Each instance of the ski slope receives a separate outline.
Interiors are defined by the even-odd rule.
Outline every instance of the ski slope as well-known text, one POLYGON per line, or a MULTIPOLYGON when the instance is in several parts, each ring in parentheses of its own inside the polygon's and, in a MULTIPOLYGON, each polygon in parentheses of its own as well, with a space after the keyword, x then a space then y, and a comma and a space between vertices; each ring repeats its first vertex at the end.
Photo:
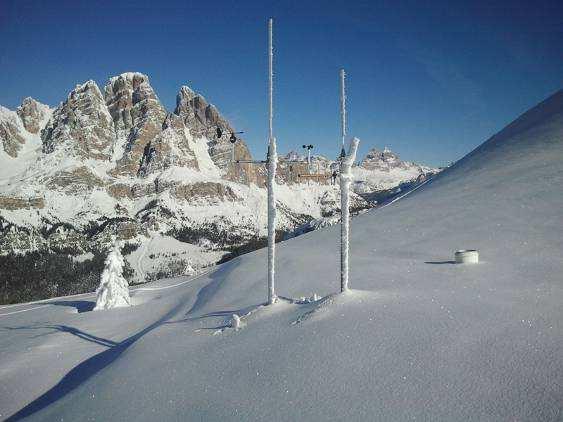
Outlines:
POLYGON ((387 206, 356 217, 351 223, 351 291, 343 295, 331 295, 339 289, 339 226, 333 226, 278 244, 276 284, 281 301, 266 308, 266 250, 261 250, 236 258, 197 278, 162 280, 132 292, 133 308, 98 312, 80 312, 93 307, 93 294, 0 308, 0 418, 40 420, 412 420, 562 420, 563 410, 563 91, 557 92, 418 190, 387 206), (452 265, 455 249, 479 249, 482 263, 476 265, 452 265), (229 328, 234 312, 242 318, 239 330, 229 328))

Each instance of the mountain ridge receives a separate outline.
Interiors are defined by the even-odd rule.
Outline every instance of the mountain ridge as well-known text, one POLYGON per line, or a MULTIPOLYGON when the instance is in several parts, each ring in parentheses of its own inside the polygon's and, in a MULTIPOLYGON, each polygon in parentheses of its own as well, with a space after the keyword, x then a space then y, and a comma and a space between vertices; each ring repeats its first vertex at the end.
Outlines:
MULTIPOLYGON (((185 85, 180 87, 174 112, 167 111, 161 103, 147 76, 138 72, 128 72, 110 78, 102 89, 92 80, 76 85, 59 105, 52 109, 31 99, 25 99, 18 111, 0 109, 0 247, 0 255, 31 252, 65 254, 82 263, 87 256, 103 254, 115 236, 127 244, 130 282, 142 282, 162 274, 177 275, 185 268, 201 271, 222 259, 260 246, 263 242, 266 223, 265 165, 231 163, 232 145, 228 138, 235 130, 214 105, 185 85), (166 252, 152 251, 151 239, 162 235, 180 250, 166 252), (224 134, 217 139, 217 128, 224 134)), ((339 211, 338 186, 330 184, 330 169, 334 162, 323 157, 314 156, 310 167, 302 156, 297 163, 280 162, 278 175, 279 239, 286 237, 304 224, 328 217, 333 221, 339 211), (309 173, 320 173, 320 178, 306 178, 309 173)), ((377 205, 369 193, 391 189, 405 183, 416 184, 419 177, 432 176, 436 169, 408 164, 403 167, 378 172, 356 167, 356 191, 351 195, 354 213, 377 205)), ((252 160, 252 155, 243 139, 238 139, 234 147, 236 160, 252 160)))

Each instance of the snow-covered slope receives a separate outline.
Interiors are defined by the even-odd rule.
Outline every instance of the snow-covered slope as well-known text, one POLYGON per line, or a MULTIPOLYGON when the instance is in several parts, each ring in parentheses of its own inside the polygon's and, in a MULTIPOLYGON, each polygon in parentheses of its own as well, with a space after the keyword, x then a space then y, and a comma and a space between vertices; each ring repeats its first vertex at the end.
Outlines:
POLYGON ((338 290, 338 227, 322 230, 279 244, 277 282, 281 301, 272 307, 261 306, 266 296, 266 257, 264 249, 237 258, 195 279, 163 280, 133 292, 133 308, 101 312, 75 313, 92 307, 92 295, 0 308, 0 373, 3 381, 0 390, 0 415, 31 419, 160 420, 561 420, 562 414, 563 376, 563 260, 563 90, 528 112, 442 174, 399 201, 360 216, 351 223, 351 293, 329 296, 338 290), (480 265, 451 265, 454 249, 479 248, 480 265), (242 317, 242 329, 228 329, 234 313, 242 317), (325 297, 306 299, 315 293, 325 297))
POLYGON ((269 308, 262 306, 266 296, 266 255, 264 249, 237 258, 195 279, 163 280, 133 292, 134 307, 105 312, 75 313, 92 307, 92 295, 0 308, 1 335, 0 340, 0 407, 2 415, 16 419, 172 420, 562 420, 563 375, 563 259, 563 91, 559 92, 507 127, 435 179, 400 200, 355 218, 351 230, 351 293, 330 296, 338 290, 338 226, 319 231, 279 244, 277 284, 282 300, 269 308), (479 248, 482 263, 476 265, 451 265, 454 249, 479 248), (240 330, 229 329, 233 313, 243 317, 240 330), (319 300, 308 297, 316 293, 324 297, 319 300))
POLYGON ((261 306, 266 296, 266 255, 264 250, 241 256, 196 279, 163 280, 133 292, 134 307, 105 312, 75 313, 92 308, 92 295, 0 308, 1 335, 0 340, 0 414, 16 419, 169 420, 561 420, 563 389, 563 281, 563 219, 563 91, 559 92, 507 127, 441 175, 400 200, 356 218, 352 223, 351 285, 355 290, 343 295, 329 296, 338 289, 338 227, 327 228, 280 244, 276 285, 283 300, 271 307, 261 306), (479 248, 482 263, 468 266, 451 264, 454 249, 479 248), (242 329, 229 329, 233 313, 242 317, 242 329), (319 300, 304 298, 315 293, 325 297, 319 300))

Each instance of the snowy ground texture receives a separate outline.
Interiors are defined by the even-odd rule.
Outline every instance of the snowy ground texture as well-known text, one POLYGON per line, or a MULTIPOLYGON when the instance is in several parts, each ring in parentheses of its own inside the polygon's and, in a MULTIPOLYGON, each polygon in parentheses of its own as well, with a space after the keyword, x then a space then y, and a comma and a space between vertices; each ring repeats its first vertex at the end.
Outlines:
POLYGON ((276 285, 282 300, 270 307, 261 306, 266 299, 266 250, 241 256, 196 279, 162 280, 132 291, 133 307, 91 313, 93 294, 0 308, 0 409, 1 418, 43 420, 468 420, 563 420, 563 91, 526 114, 429 183, 392 204, 357 217, 351 224, 351 292, 329 296, 339 290, 339 226, 333 226, 279 244, 276 285), (479 248, 482 263, 475 265, 452 265, 455 249, 479 248), (234 313, 242 320, 237 330, 231 328, 234 313))

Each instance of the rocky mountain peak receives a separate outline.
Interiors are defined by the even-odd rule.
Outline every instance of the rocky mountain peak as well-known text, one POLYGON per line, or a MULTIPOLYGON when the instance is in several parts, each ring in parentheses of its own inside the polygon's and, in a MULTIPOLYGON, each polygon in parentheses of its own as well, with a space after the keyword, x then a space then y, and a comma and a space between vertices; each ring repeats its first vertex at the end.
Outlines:
POLYGON ((4 107, 0 106, 0 152, 3 151, 9 156, 13 158, 17 157, 20 150, 25 142, 25 137, 23 136, 24 130, 22 123, 18 116, 15 112, 4 107))
POLYGON ((106 104, 113 121, 118 140, 117 144, 123 147, 123 153, 118 160, 114 174, 135 175, 142 173, 140 166, 146 154, 151 151, 150 142, 156 139, 162 130, 167 113, 150 84, 148 76, 137 72, 128 72, 111 78, 104 88, 104 95, 106 104))
MULTIPOLYGON (((230 134, 235 130, 214 105, 209 103, 204 96, 195 92, 187 86, 182 86, 177 96, 174 114, 181 117, 186 127, 194 138, 204 137, 208 139, 207 145, 209 154, 215 164, 224 171, 227 178, 245 183, 256 183, 258 179, 255 166, 247 164, 233 166, 230 160, 230 152, 233 146, 229 141, 230 134), (220 127, 223 131, 223 135, 220 139, 216 138, 216 129, 220 127)), ((250 160, 252 157, 246 143, 238 137, 235 147, 235 158, 242 160, 250 160)))
POLYGON ((144 147, 141 163, 138 172, 138 176, 145 176, 155 172, 162 171, 174 165, 184 167, 189 167, 195 169, 199 169, 197 159, 189 144, 188 138, 186 136, 184 123, 180 117, 168 112, 162 125, 162 131, 144 147))
POLYGON ((44 153, 52 153, 60 146, 68 152, 73 152, 82 158, 91 158, 105 160, 109 160, 111 156, 111 148, 114 142, 114 134, 111 117, 105 105, 104 99, 95 81, 90 80, 82 84, 77 85, 68 95, 67 99, 55 109, 51 118, 45 128, 41 132, 44 153))
POLYGON ((191 88, 186 85, 182 85, 178 94, 177 95, 177 104, 183 100, 181 99, 190 99, 194 97, 195 93, 191 88))
POLYGON ((176 103, 176 107, 174 113, 182 118, 193 137, 212 136, 215 129, 219 127, 227 131, 233 130, 229 124, 221 115, 215 106, 208 103, 204 96, 195 92, 190 88, 186 86, 182 86, 177 96, 176 103))
POLYGON ((163 108, 160 104, 156 95, 150 84, 148 76, 137 72, 128 72, 117 76, 111 77, 104 88, 104 96, 107 107, 112 117, 116 131, 129 131, 135 124, 134 119, 139 116, 140 106, 134 110, 135 106, 144 102, 152 101, 155 108, 163 108))
POLYGON ((291 150, 284 156, 285 160, 289 160, 293 161, 300 160, 305 160, 305 157, 297 152, 293 150, 291 150))
POLYGON ((16 112, 22 121, 23 125, 27 131, 33 134, 38 134, 44 125, 45 120, 49 117, 50 111, 49 107, 41 103, 30 97, 26 97, 22 102, 22 103, 16 110, 16 112))
POLYGON ((386 170, 399 167, 404 168, 408 163, 401 161, 398 155, 390 150, 389 148, 385 147, 383 151, 381 151, 376 148, 370 149, 362 161, 361 166, 369 170, 375 169, 386 170))

